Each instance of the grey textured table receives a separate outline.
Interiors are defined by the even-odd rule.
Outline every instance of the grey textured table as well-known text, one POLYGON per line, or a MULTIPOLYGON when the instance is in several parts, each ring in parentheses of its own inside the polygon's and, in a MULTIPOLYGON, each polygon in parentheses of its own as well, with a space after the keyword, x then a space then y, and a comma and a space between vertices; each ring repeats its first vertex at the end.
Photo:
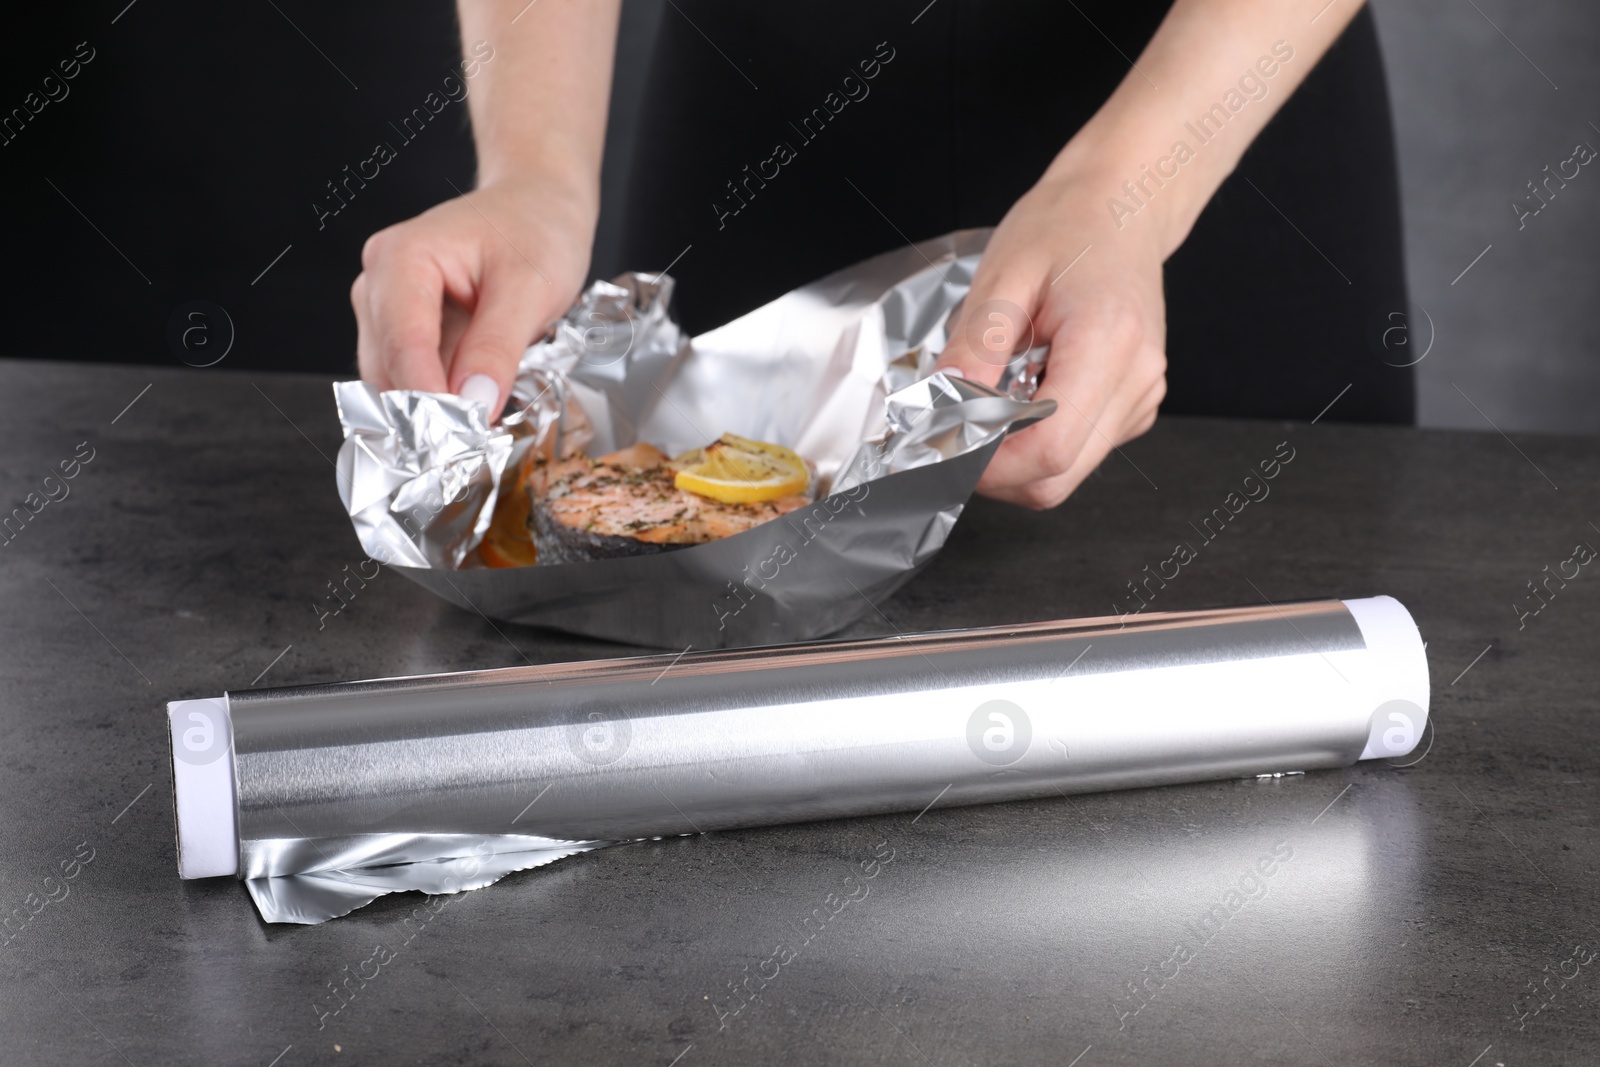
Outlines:
POLYGON ((1436 730, 1417 764, 1205 784, 675 839, 604 849, 456 897, 394 896, 321 927, 265 927, 233 879, 184 884, 176 877, 163 702, 247 687, 617 655, 618 648, 517 627, 496 629, 385 573, 336 616, 317 617, 327 583, 364 558, 337 501, 329 462, 339 437, 325 380, 234 373, 0 363, 0 460, 8 507, 31 502, 39 510, 0 546, 0 915, 0 1061, 9 1064, 599 1063, 1192 1064, 1271 1063, 1509 1065, 1600 1062, 1600 944, 1596 689, 1600 575, 1572 559, 1578 543, 1600 546, 1600 452, 1593 441, 1319 425, 1170 419, 1108 462, 1065 507, 1043 515, 975 502, 940 558, 857 633, 1004 623, 1128 610, 1128 588, 1285 440, 1295 452, 1264 500, 1250 504, 1158 594, 1150 610, 1388 592, 1409 605, 1429 642, 1436 730), (1205 938, 1199 921, 1274 848, 1282 860, 1264 887, 1205 938), (1526 585, 1549 567, 1580 575, 1546 595, 1539 613, 1526 585), (846 877, 880 855, 866 898, 838 906, 846 877), (66 489, 44 477, 77 454, 81 464, 66 489))

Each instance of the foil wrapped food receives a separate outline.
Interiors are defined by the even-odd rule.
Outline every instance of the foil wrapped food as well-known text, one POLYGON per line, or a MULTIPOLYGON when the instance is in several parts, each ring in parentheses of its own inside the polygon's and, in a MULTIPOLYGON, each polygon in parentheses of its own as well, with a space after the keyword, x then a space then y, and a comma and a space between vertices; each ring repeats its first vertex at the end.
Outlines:
POLYGON ((168 704, 182 876, 239 876, 267 922, 321 923, 393 891, 451 892, 484 886, 509 873, 614 843, 659 836, 1343 766, 1364 758, 1404 762, 1425 736, 1430 687, 1424 644, 1407 610, 1390 597, 1070 621, 741 650, 722 650, 239 692, 168 704))
POLYGON ((1031 397, 1045 351, 1041 346, 1013 356, 996 389, 931 370, 988 240, 988 231, 964 231, 880 256, 804 287, 717 329, 690 339, 667 314, 673 281, 664 274, 629 274, 591 287, 551 334, 524 353, 506 415, 498 421, 480 404, 451 395, 379 390, 363 382, 338 383, 334 389, 345 438, 337 459, 339 492, 366 552, 457 606, 494 618, 635 644, 706 649, 812 639, 835 632, 868 614, 941 549, 990 458, 1006 434, 1051 414, 1055 404, 1031 397), (594 456, 643 441, 674 454, 705 445, 726 432, 790 447, 815 466, 816 492, 813 505, 729 538, 657 555, 501 569, 478 566, 476 551, 525 450, 538 447, 557 457, 581 446, 594 456))

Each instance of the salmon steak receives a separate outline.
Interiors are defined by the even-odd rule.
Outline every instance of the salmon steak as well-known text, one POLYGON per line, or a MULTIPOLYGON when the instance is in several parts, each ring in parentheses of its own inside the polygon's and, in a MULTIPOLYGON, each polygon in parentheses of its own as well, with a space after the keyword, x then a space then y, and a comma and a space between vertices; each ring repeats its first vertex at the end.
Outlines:
POLYGON ((582 453, 538 464, 527 477, 533 501, 528 521, 541 562, 578 562, 657 553, 714 541, 740 533, 812 503, 808 495, 799 493, 756 503, 727 503, 678 488, 670 457, 649 444, 638 444, 594 459, 582 453))

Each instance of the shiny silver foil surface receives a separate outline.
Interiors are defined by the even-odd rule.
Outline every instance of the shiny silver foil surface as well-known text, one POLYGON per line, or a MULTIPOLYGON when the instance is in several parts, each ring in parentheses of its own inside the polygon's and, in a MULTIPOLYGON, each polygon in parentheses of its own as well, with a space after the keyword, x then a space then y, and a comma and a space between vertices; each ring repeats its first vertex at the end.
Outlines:
POLYGON ((688 339, 667 316, 672 280, 664 275, 631 274, 594 284, 548 337, 525 352, 505 418, 493 424, 483 406, 449 395, 377 390, 362 382, 338 383, 334 390, 346 438, 338 457, 338 489, 366 552, 447 600, 489 617, 659 648, 722 648, 811 639, 832 633, 864 616, 938 553, 1003 435, 1053 413, 1054 403, 1031 398, 1045 349, 1035 348, 1014 358, 996 389, 929 371, 946 341, 946 327, 967 290, 990 231, 964 231, 882 255, 813 283, 706 334, 688 339), (732 538, 652 556, 502 569, 478 567, 475 555, 506 477, 528 447, 602 454, 643 440, 675 455, 730 433, 787 445, 817 468, 816 504, 732 538))
MULTIPOLYGON (((317 922, 346 912, 387 891, 473 888, 510 872, 612 842, 802 821, 1341 766, 1376 753, 1409 751, 1415 737, 1373 748, 1396 693, 1393 649, 1370 647, 1350 610, 1340 600, 930 633, 891 638, 700 652, 229 693, 241 876, 268 922, 317 922)), ((1427 689, 1422 644, 1409 636, 1402 666, 1427 689)))

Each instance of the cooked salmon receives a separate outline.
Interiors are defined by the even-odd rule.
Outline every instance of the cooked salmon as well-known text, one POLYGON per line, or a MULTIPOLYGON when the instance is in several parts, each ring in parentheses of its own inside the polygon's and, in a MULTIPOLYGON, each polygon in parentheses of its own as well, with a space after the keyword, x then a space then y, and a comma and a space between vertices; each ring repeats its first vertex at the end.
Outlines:
POLYGON ((649 444, 637 444, 595 459, 580 453, 565 459, 538 464, 528 478, 534 501, 529 521, 542 562, 573 562, 659 552, 705 543, 737 534, 811 503, 807 495, 797 494, 765 502, 742 504, 724 503, 677 488, 669 456, 649 444))

